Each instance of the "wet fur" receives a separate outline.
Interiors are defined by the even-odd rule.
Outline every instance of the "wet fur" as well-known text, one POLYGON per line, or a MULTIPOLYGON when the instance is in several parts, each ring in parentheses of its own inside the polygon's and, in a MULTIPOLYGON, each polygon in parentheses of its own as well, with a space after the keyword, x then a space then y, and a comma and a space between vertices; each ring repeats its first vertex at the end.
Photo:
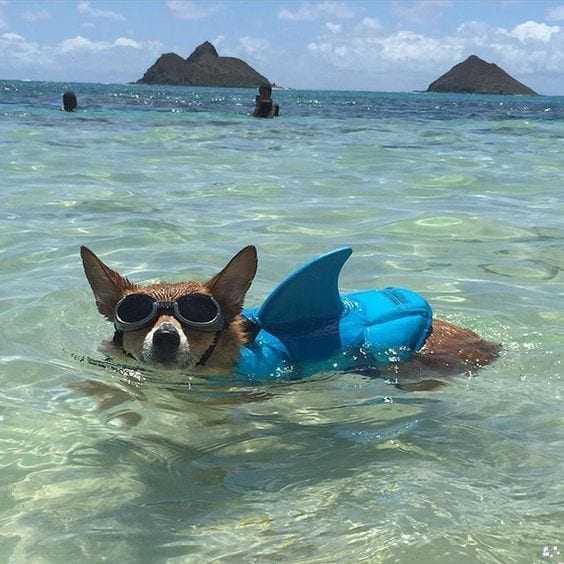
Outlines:
MULTIPOLYGON (((187 293, 198 292, 210 294, 219 302, 228 323, 226 329, 220 333, 215 347, 204 367, 197 364, 212 343, 216 334, 199 332, 185 328, 173 316, 163 315, 159 316, 152 327, 123 334, 122 348, 125 353, 146 364, 187 370, 197 373, 230 374, 239 357, 239 350, 249 341, 241 313, 245 296, 256 273, 257 259, 255 246, 248 246, 235 255, 222 271, 207 282, 160 283, 141 285, 132 282, 107 266, 89 248, 81 247, 81 255, 86 275, 94 294, 99 312, 113 324, 115 306, 123 296, 133 293, 144 293, 160 300, 173 300, 187 293), (172 324, 180 336, 180 345, 174 358, 164 359, 156 352, 153 334, 165 323, 172 324)), ((485 340, 472 331, 439 319, 433 319, 433 332, 413 360, 393 369, 397 375, 412 375, 429 370, 441 374, 449 374, 471 372, 492 362, 499 355, 500 345, 485 340)))

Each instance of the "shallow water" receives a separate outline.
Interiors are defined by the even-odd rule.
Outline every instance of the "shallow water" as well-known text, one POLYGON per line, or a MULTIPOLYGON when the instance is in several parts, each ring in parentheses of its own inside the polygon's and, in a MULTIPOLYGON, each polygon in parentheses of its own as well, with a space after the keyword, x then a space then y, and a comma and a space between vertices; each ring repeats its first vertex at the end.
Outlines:
POLYGON ((274 92, 282 112, 278 120, 251 120, 252 91, 74 84, 81 108, 77 113, 58 112, 64 84, 0 82, 0 259, 0 471, 0 562, 159 562, 214 561, 522 563, 564 561, 564 305, 564 99, 302 91, 274 92), (208 381, 183 374, 117 369, 97 347, 112 331, 97 312, 77 254, 83 243, 132 280, 210 278, 241 246, 256 244, 260 269, 246 303, 257 306, 279 280, 310 257, 348 243, 354 250, 340 281, 346 291, 396 285, 412 288, 428 297, 436 314, 503 343, 502 357, 473 377, 462 375, 434 392, 405 392, 386 380, 354 374, 320 374, 308 380, 262 384, 208 381))

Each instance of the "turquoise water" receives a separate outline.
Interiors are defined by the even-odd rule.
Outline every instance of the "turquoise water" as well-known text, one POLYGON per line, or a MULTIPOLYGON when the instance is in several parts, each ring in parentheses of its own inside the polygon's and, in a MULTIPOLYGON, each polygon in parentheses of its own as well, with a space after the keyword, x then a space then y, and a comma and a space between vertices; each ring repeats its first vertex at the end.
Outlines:
POLYGON ((0 81, 0 269, 0 562, 307 562, 522 563, 564 561, 564 194, 564 98, 498 97, 303 91, 274 92, 282 114, 278 120, 250 119, 254 91, 75 84, 81 110, 73 114, 59 111, 64 84, 0 81), (355 250, 340 279, 346 292, 398 284, 427 296, 437 314, 503 343, 502 357, 475 376, 461 375, 434 392, 405 392, 385 380, 353 374, 320 374, 308 380, 256 386, 228 381, 222 384, 182 374, 118 370, 97 347, 112 331, 96 311, 77 251, 83 243, 134 281, 207 279, 244 245, 257 245, 260 269, 246 303, 257 306, 279 280, 310 257, 348 243, 355 250))

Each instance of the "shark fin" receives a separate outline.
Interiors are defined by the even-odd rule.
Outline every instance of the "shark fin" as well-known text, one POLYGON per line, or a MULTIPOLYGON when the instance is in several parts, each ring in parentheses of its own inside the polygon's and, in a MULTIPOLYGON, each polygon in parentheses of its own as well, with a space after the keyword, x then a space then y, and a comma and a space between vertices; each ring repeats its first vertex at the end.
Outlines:
POLYGON ((338 320, 344 308, 339 292, 338 283, 339 275, 344 264, 352 253, 352 248, 344 247, 332 251, 314 259, 302 266, 283 281, 272 291, 256 314, 256 319, 262 329, 275 334, 318 323, 338 320))

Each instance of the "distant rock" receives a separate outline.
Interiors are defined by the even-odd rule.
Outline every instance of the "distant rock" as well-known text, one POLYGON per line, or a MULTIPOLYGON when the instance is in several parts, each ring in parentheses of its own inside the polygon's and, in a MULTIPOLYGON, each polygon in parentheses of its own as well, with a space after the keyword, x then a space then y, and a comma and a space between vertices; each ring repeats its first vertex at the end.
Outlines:
POLYGON ((534 91, 512 77, 502 69, 493 63, 488 63, 475 55, 471 55, 464 61, 458 64, 429 85, 427 92, 475 93, 482 94, 508 94, 537 95, 534 91))
POLYGON ((137 82, 141 84, 155 84, 178 85, 223 87, 243 87, 254 88, 265 83, 271 84, 269 80, 260 74, 239 58, 219 56, 217 51, 211 43, 207 41, 197 47, 186 60, 174 53, 162 54, 137 82))

